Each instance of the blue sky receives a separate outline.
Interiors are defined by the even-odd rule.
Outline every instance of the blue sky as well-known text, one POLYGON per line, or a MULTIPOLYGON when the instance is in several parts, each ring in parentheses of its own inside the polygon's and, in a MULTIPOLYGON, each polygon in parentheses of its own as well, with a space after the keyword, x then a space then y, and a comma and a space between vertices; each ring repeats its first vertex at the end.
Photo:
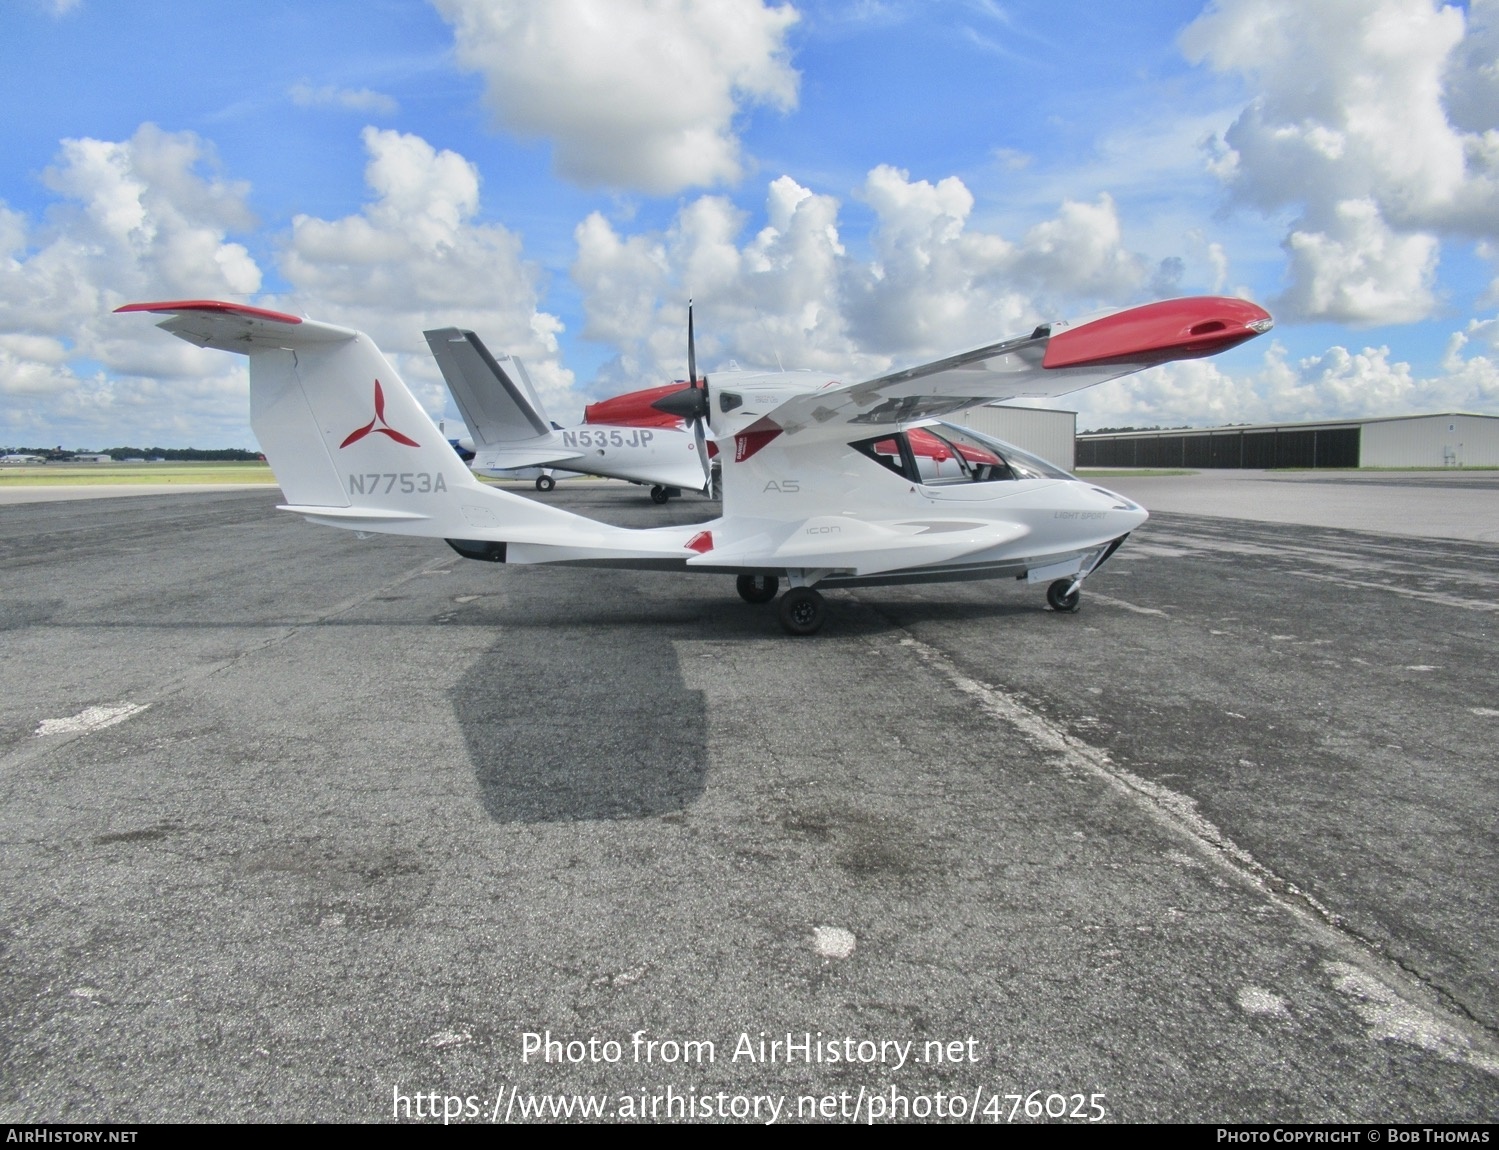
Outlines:
POLYGON ((786 363, 858 377, 1019 332, 1036 321, 1177 294, 1248 294, 1277 314, 1275 334, 1211 362, 1168 367, 1076 397, 1084 426, 1207 423, 1458 409, 1499 411, 1493 350, 1499 106, 1493 2, 1448 7, 1429 0, 1184 0, 1147 5, 850 0, 771 5, 758 0, 468 0, 256 5, 253 11, 171 1, 16 0, 0 19, 0 444, 249 444, 243 363, 183 347, 111 307, 133 299, 209 295, 287 307, 370 330, 435 414, 445 398, 420 330, 455 322, 526 358, 557 418, 575 416, 584 399, 680 376, 686 298, 695 296, 707 362, 786 363))

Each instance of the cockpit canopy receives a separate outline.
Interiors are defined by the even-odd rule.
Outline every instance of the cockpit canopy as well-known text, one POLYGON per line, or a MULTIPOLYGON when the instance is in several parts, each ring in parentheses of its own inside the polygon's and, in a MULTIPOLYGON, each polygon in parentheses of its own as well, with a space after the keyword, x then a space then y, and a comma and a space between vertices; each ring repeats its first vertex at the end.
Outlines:
POLYGON ((941 422, 852 443, 854 449, 906 479, 926 486, 1045 478, 1068 480, 1075 478, 1057 466, 1007 443, 955 425, 941 422))

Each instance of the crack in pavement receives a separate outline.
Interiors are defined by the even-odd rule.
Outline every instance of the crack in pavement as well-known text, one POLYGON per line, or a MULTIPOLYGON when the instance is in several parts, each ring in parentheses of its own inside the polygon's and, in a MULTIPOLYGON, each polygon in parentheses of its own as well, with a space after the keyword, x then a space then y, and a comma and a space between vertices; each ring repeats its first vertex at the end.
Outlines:
POLYGON ((1393 1038, 1499 1077, 1499 1038, 1475 1018, 1453 996, 1379 950, 1375 944, 1348 927, 1336 912, 1256 859, 1199 812, 1194 799, 1136 775, 1114 763, 1107 752, 1088 743, 1019 701, 1015 696, 977 680, 963 672, 945 652, 920 639, 867 601, 861 605, 886 621, 900 645, 997 720, 1013 728, 1057 766, 1082 772, 1106 784, 1168 831, 1187 840, 1194 849, 1236 879, 1261 893, 1345 961, 1327 967, 1338 989, 1352 998, 1369 1025, 1371 1039, 1393 1038))

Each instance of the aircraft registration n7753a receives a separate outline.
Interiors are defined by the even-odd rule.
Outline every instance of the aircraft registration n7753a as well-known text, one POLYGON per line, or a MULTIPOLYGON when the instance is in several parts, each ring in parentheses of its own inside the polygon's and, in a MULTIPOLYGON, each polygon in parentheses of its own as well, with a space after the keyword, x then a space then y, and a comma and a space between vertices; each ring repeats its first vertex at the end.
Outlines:
POLYGON ((485 485, 472 476, 372 340, 358 331, 251 306, 213 301, 135 303, 118 311, 167 313, 159 327, 189 342, 249 356, 252 426, 292 511, 316 523, 349 529, 444 539, 463 556, 481 561, 659 569, 736 576, 739 595, 753 604, 774 600, 782 578, 790 585, 779 601, 779 619, 788 634, 814 634, 825 620, 821 587, 1007 577, 1045 584, 1052 609, 1076 611, 1082 585, 1148 516, 1133 502, 1009 446, 940 422, 942 416, 997 399, 1059 396, 1165 362, 1213 355, 1270 330, 1271 316, 1257 305, 1238 298, 1196 297, 1155 302, 1080 322, 1043 325, 1025 335, 851 385, 798 374, 729 373, 729 384, 699 379, 692 363, 687 386, 658 403, 716 442, 722 466, 722 515, 703 523, 645 529, 620 528, 485 485))

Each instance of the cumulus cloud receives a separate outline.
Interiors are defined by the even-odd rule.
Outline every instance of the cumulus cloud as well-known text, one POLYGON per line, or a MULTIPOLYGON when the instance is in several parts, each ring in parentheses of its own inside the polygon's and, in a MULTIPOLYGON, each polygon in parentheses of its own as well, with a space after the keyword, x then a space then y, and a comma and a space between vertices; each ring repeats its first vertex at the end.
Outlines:
POLYGON ((1325 231, 1293 230, 1285 243, 1290 258, 1291 288, 1280 300, 1295 314, 1358 324, 1404 322, 1429 314, 1437 302, 1433 289, 1439 248, 1437 237, 1425 233, 1399 234, 1386 225, 1372 199, 1347 200, 1336 205, 1333 220, 1325 231))
POLYGON ((850 251, 840 232, 839 203, 782 175, 768 186, 762 227, 747 237, 748 217, 726 199, 706 195, 683 206, 663 233, 623 236, 597 212, 577 228, 578 255, 571 274, 582 291, 587 319, 584 335, 622 349, 598 385, 604 390, 682 375, 685 365, 685 306, 690 295, 698 299, 700 344, 706 357, 772 367, 776 365, 863 375, 1022 332, 1041 320, 1131 302, 1147 291, 1153 270, 1148 260, 1126 249, 1114 204, 1106 195, 1091 203, 1065 202, 1055 218, 1037 224, 1015 242, 971 225, 973 196, 960 179, 912 180, 907 172, 883 165, 871 171, 858 194, 876 216, 863 256, 850 251))
POLYGON ((1255 97, 1216 143, 1212 165, 1239 202, 1273 213, 1288 208, 1300 211, 1287 236, 1291 282, 1280 309, 1290 317, 1333 319, 1366 324, 1426 318, 1437 304, 1431 289, 1441 236, 1487 236, 1499 228, 1499 77, 1495 74, 1496 0, 1476 0, 1467 18, 1461 9, 1421 0, 1218 0, 1184 32, 1181 43, 1189 58, 1244 77, 1255 97))
POLYGON ((290 87, 289 94, 293 102, 300 107, 333 107, 364 113, 392 115, 398 111, 400 105, 391 97, 367 88, 345 89, 330 85, 314 87, 304 80, 290 87))
MULTIPOLYGON (((1182 272, 1176 257, 1153 261, 1128 248, 1112 199, 1062 203, 1054 214, 1011 240, 973 224, 973 196, 959 178, 924 182, 892 167, 871 170, 858 194, 874 215, 868 235, 846 235, 838 201, 783 176, 768 185, 761 226, 723 197, 705 195, 683 205, 667 229, 629 234, 596 212, 579 225, 573 277, 581 291, 588 321, 583 335, 622 349, 595 385, 602 394, 683 377, 686 300, 696 296, 700 362, 710 374, 734 360, 746 367, 810 368, 853 380, 1025 331, 1038 322, 1141 301, 1182 272)), ((1300 358, 1273 342, 1246 369, 1209 358, 1172 364, 1074 395, 1082 427, 1260 422, 1491 408, 1499 401, 1499 320, 1486 320, 1453 335, 1438 369, 1423 373, 1384 346, 1338 346, 1300 358)), ((1323 233, 1294 233, 1298 290, 1321 294, 1301 301, 1301 311, 1401 318, 1406 300, 1431 296, 1436 240, 1391 229, 1374 209, 1354 200, 1323 233)), ((1230 270, 1220 245, 1206 245, 1220 289, 1230 270)))
MULTIPOLYGON (((140 317, 110 314, 122 302, 207 297, 247 301, 262 291, 262 270, 233 234, 254 226, 245 186, 218 175, 209 145, 191 133, 166 133, 148 123, 127 141, 68 140, 44 178, 59 200, 41 222, 0 205, 0 415, 0 441, 105 445, 126 442, 249 445, 247 378, 243 360, 165 337, 140 317)), ((557 362, 558 319, 538 309, 538 272, 522 259, 520 238, 502 227, 478 221, 480 184, 475 167, 457 153, 436 150, 418 137, 370 128, 364 131, 370 199, 358 212, 332 221, 298 215, 280 247, 280 272, 293 291, 254 302, 361 328, 389 352, 430 410, 440 414, 448 398, 421 333, 426 328, 456 324, 476 329, 492 348, 523 356, 542 395, 562 417, 573 413, 572 378, 557 362)))
POLYGON ((246 424, 244 378, 235 364, 110 314, 115 306, 134 300, 210 296, 242 299, 261 288, 261 272, 245 246, 229 237, 254 226, 243 185, 221 177, 211 148, 193 133, 169 133, 146 123, 127 141, 67 140, 43 179, 59 200, 43 220, 32 220, 0 205, 0 392, 7 396, 0 425, 7 439, 52 442, 78 437, 98 445, 121 442, 129 429, 148 439, 148 430, 187 420, 174 442, 205 442, 246 424), (139 399, 160 387, 163 379, 185 387, 151 407, 139 399))
POLYGON ((661 193, 737 180, 743 168, 733 117, 757 103, 788 111, 796 105, 798 75, 789 63, 786 35, 799 16, 790 4, 772 6, 753 0, 433 0, 454 29, 459 62, 484 76, 487 102, 498 124, 520 135, 550 139, 558 173, 579 184, 661 193))
POLYGON ((457 326, 474 329, 492 350, 520 354, 554 419, 573 413, 572 375, 558 364, 556 335, 563 329, 557 317, 538 310, 539 271, 523 259, 521 239, 500 225, 479 222, 480 180, 474 164, 455 152, 435 149, 421 137, 370 127, 362 133, 368 156, 365 178, 373 197, 357 213, 333 220, 297 215, 280 255, 279 268, 295 293, 285 306, 300 307, 317 318, 365 330, 389 356, 431 412, 441 412, 447 395, 421 332, 434 327, 457 326))
POLYGON ((601 214, 592 214, 575 232, 579 251, 571 273, 584 294, 585 337, 606 341, 621 350, 594 386, 603 392, 686 375, 685 321, 688 298, 698 298, 699 367, 737 357, 748 366, 774 366, 779 356, 787 365, 827 370, 860 361, 839 309, 838 286, 844 252, 837 231, 837 200, 815 194, 783 176, 767 189, 767 224, 746 242, 739 241, 748 218, 724 198, 709 195, 685 205, 664 234, 621 237, 601 214))

